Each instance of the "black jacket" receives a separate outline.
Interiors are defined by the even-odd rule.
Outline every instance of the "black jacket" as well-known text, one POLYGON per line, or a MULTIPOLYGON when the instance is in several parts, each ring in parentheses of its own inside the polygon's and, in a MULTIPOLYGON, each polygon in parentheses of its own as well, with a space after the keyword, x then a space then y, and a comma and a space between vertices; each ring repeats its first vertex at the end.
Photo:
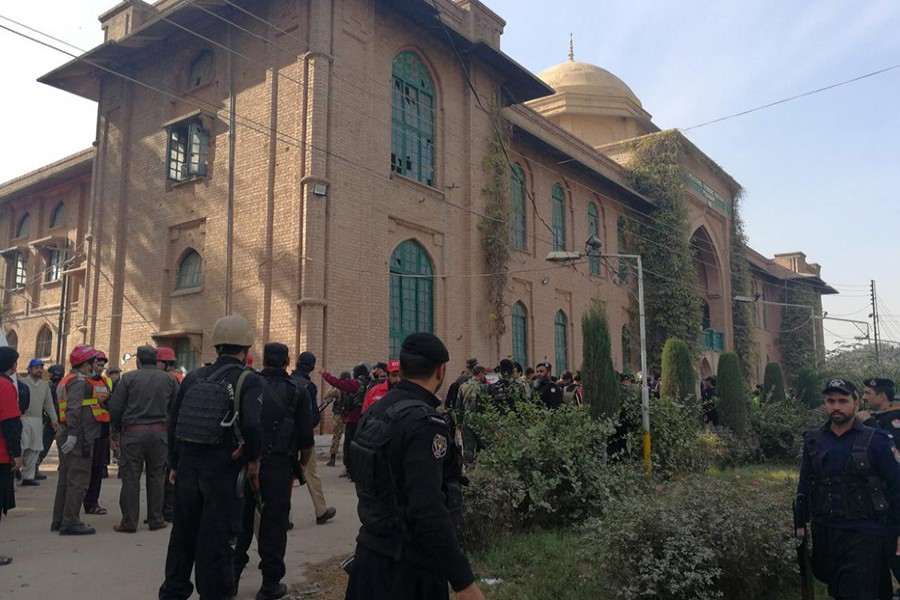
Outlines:
POLYGON ((305 388, 294 379, 283 369, 264 368, 260 374, 267 382, 272 393, 263 399, 261 421, 263 432, 263 460, 269 454, 276 450, 278 431, 286 418, 292 419, 294 423, 289 455, 296 461, 297 451, 314 447, 314 438, 309 395, 305 388), (288 410, 289 414, 282 412, 281 405, 288 410), (280 401, 276 402, 276 396, 280 401))

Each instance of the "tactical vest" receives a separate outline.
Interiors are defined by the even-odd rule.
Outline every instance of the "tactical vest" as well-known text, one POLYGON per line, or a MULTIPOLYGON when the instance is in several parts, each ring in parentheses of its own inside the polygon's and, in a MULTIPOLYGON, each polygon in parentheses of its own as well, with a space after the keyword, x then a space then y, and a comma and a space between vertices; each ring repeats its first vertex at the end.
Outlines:
POLYGON ((244 379, 250 373, 238 364, 228 364, 212 372, 208 376, 199 378, 186 391, 182 399, 178 413, 175 435, 178 440, 203 445, 221 445, 225 440, 225 432, 237 423, 240 389, 244 379), (234 369, 242 371, 236 387, 226 380, 225 375, 234 369))
POLYGON ((850 458, 839 476, 831 477, 819 477, 815 474, 824 472, 822 458, 818 452, 818 431, 809 431, 804 434, 804 442, 813 466, 813 474, 811 478, 811 496, 810 511, 813 516, 828 519, 838 519, 857 520, 885 516, 889 507, 886 499, 884 482, 875 473, 871 466, 868 455, 868 448, 875 433, 875 429, 863 427, 855 438, 850 458), (835 500, 840 501, 841 508, 834 508, 835 500))
POLYGON ((295 430, 296 404, 298 391, 298 384, 290 378, 269 378, 271 392, 270 396, 276 408, 275 412, 270 410, 264 405, 262 414, 263 444, 264 452, 272 454, 287 456, 295 456, 299 448, 299 440, 296 439, 295 430), (280 386, 277 382, 283 382, 280 386))
MULTIPOLYGON (((77 373, 69 373, 61 380, 57 388, 62 387, 64 392, 59 398, 59 423, 66 423, 67 395, 66 391, 71 381, 77 377, 77 373)), ((99 402, 97 397, 93 397, 88 399, 83 399, 82 404, 83 407, 90 407, 96 420, 97 412, 99 402)), ((92 381, 92 390, 94 389, 92 381)))

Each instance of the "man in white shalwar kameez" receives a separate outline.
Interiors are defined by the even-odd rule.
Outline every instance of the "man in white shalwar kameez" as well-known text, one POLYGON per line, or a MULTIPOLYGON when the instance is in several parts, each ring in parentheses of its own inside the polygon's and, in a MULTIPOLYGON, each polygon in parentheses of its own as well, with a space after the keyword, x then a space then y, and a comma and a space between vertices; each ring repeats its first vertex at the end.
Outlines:
POLYGON ((38 481, 47 477, 37 473, 37 465, 38 457, 43 449, 43 412, 49 416, 54 430, 58 429, 58 422, 49 385, 43 378, 44 363, 39 359, 32 359, 28 365, 27 374, 22 380, 28 387, 30 391, 30 405, 23 413, 21 418, 23 427, 21 441, 23 456, 22 481, 21 486, 33 486, 38 485, 38 481))

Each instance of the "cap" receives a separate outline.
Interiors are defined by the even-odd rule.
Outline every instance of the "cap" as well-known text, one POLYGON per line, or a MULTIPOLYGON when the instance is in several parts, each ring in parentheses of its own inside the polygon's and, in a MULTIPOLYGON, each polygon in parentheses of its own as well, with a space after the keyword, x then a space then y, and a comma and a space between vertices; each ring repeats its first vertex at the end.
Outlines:
POLYGON ((400 363, 399 359, 391 359, 387 364, 387 369, 386 369, 388 373, 396 372, 400 372, 400 363))
POLYGON ((868 379, 864 382, 864 386, 872 388, 888 387, 892 388, 896 386, 893 381, 889 379, 883 378, 872 378, 868 379))
POLYGON ((17 362, 19 355, 15 348, 5 346, 0 348, 0 372, 5 372, 13 366, 17 362))
POLYGON ((857 397, 857 390, 854 384, 842 378, 835 378, 827 381, 823 390, 822 393, 825 394, 829 392, 836 391, 857 397))
POLYGON ((418 332, 407 336, 403 342, 401 348, 401 354, 410 354, 423 357, 438 363, 445 363, 449 361, 449 354, 445 345, 438 337, 431 333, 425 332, 418 332))
POLYGON ((43 367, 44 366, 44 362, 40 359, 35 358, 30 361, 28 365, 28 368, 39 366, 43 367))

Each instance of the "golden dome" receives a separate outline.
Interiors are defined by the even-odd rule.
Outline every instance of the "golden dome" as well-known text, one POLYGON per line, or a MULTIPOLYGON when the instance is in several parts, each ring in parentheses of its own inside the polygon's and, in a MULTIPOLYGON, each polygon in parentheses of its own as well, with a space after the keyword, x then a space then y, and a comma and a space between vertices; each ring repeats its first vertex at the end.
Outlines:
POLYGON ((601 97, 627 99, 643 109, 641 102, 631 89, 620 79, 608 71, 592 64, 570 60, 539 73, 538 77, 558 92, 572 92, 601 97))

